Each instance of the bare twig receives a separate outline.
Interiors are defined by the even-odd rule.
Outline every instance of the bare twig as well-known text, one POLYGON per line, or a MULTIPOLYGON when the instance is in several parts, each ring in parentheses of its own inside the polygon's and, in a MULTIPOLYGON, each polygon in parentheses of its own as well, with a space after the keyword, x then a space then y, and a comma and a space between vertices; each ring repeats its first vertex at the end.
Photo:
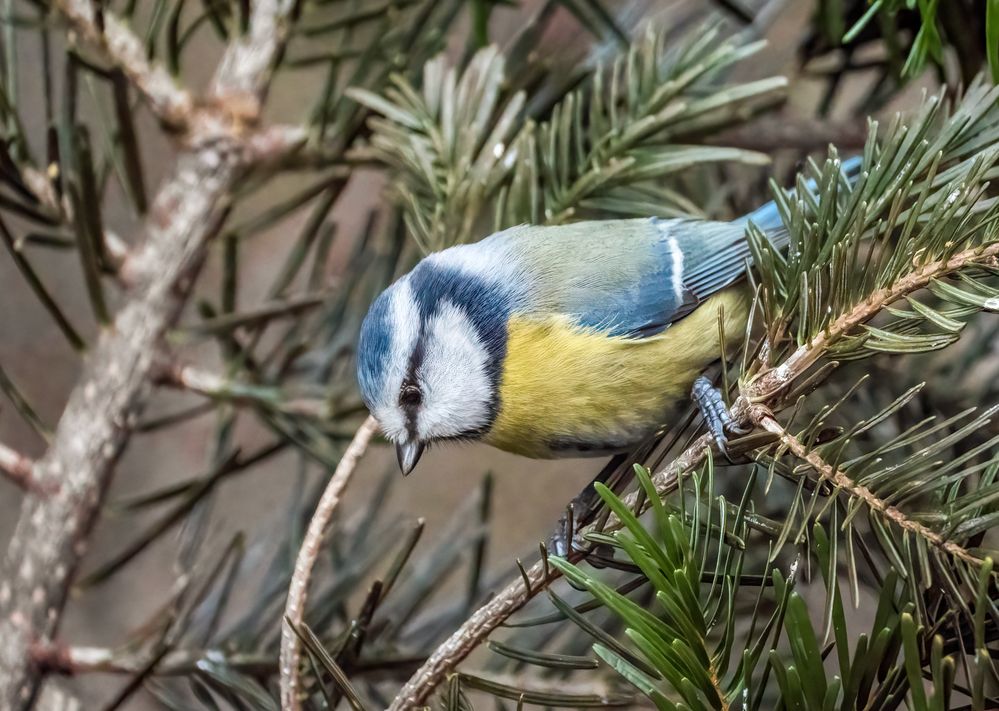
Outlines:
MULTIPOLYGON (((134 675, 146 671, 156 652, 152 650, 140 652, 126 648, 118 649, 101 647, 69 646, 61 642, 55 642, 47 646, 36 645, 32 651, 34 661, 45 673, 72 676, 88 673, 134 675)), ((249 675, 267 676, 277 673, 279 660, 275 654, 237 653, 222 649, 198 649, 178 648, 168 652, 158 660, 151 674, 157 677, 186 676, 197 672, 205 662, 212 662, 249 675)), ((381 656, 377 658, 352 660, 345 666, 352 674, 380 676, 403 669, 413 668, 421 662, 421 658, 381 656)))
POLYGON ((220 315, 194 324, 183 326, 180 329, 183 334, 200 335, 210 335, 228 332, 241 328, 258 327, 265 326, 274 320, 299 316, 323 304, 329 297, 329 292, 306 294, 301 296, 268 302, 244 311, 220 315))
POLYGON ((283 624, 280 659, 282 708, 286 711, 297 711, 300 707, 299 690, 300 686, 299 673, 301 662, 300 642, 293 629, 301 626, 304 617, 311 574, 322 545, 324 536, 345 488, 378 427, 376 420, 370 415, 357 431, 352 441, 344 453, 319 502, 308 527, 298 554, 285 608, 285 620, 283 624))
MULTIPOLYGON (((30 165, 19 166, 19 170, 26 186, 48 212, 67 226, 72 225, 74 218, 72 206, 68 197, 64 195, 60 201, 47 175, 30 165)), ((118 269, 124 261, 128 252, 128 245, 116 234, 110 230, 104 229, 104 250, 114 269, 118 269)))
POLYGON ((11 481, 23 489, 28 490, 35 489, 32 474, 34 464, 30 458, 0 443, 0 474, 4 475, 11 481))
MULTIPOLYGON (((257 112, 238 121, 225 120, 232 112, 213 113, 190 125, 192 100, 161 68, 147 62, 140 40, 114 16, 105 13, 103 34, 97 29, 94 4, 86 0, 61 0, 61 9, 79 35, 105 51, 145 96, 163 123, 187 128, 185 147, 155 200, 145 225, 145 239, 121 267, 135 288, 109 328, 103 330, 68 401, 49 449, 33 469, 42 486, 59 485, 58 491, 49 497, 27 496, 0 574, 0 708, 26 708, 37 698, 42 674, 29 653, 34 644, 47 644, 55 635, 73 575, 82 557, 117 460, 145 403, 156 355, 166 331, 174 325, 203 261, 208 242, 218 231, 228 211, 233 187, 249 167, 275 161, 299 145, 305 135, 298 129, 256 127, 257 112)), ((289 3, 261 0, 255 4, 250 33, 231 47, 214 80, 212 101, 250 87, 262 97, 273 61, 282 48, 283 33, 273 31, 280 15, 292 11, 289 3), (264 61, 234 65, 230 58, 233 54, 262 56, 264 61)))
POLYGON ((922 524, 913 520, 895 506, 891 506, 867 487, 856 483, 845 473, 829 464, 815 450, 810 450, 796 437, 783 428, 767 408, 758 405, 750 408, 751 421, 758 426, 777 435, 782 443, 796 456, 807 463, 820 475, 822 480, 829 480, 838 488, 863 501, 868 508, 884 516, 900 528, 924 539, 932 545, 957 558, 977 567, 983 565, 984 561, 970 553, 966 548, 946 539, 936 532, 922 524))
MULTIPOLYGON (((889 288, 883 289, 838 318, 810 342, 793 351, 782 364, 763 373, 751 383, 730 409, 732 420, 739 424, 748 424, 752 404, 764 404, 774 399, 789 385, 808 370, 837 340, 872 318, 886 306, 928 285, 932 279, 939 278, 973 264, 991 262, 999 253, 999 243, 967 249, 946 260, 927 263, 889 288)), ((537 563, 526 573, 531 589, 519 576, 471 617, 434 652, 394 699, 388 711, 403 711, 418 708, 457 665, 484 641, 489 634, 558 576, 555 570, 546 580, 542 563, 537 563)), ((659 495, 664 496, 676 490, 680 475, 700 465, 715 445, 710 435, 702 435, 664 468, 654 474, 652 480, 659 495)), ((640 492, 633 492, 622 499, 628 508, 642 512, 649 506, 640 492)), ((601 530, 614 531, 623 524, 612 514, 601 530)), ((590 529, 585 529, 578 535, 583 536, 590 529)))
MULTIPOLYGON (((85 673, 136 674, 145 670, 150 662, 151 655, 101 647, 70 647, 56 642, 45 647, 36 646, 32 651, 35 663, 47 673, 73 675, 85 673)), ((155 676, 173 676, 190 674, 197 670, 199 662, 206 660, 224 663, 227 667, 251 674, 262 673, 266 674, 273 673, 277 667, 277 659, 272 655, 250 654, 232 654, 221 650, 205 649, 190 650, 186 649, 177 649, 169 652, 156 663, 155 676)))
POLYGON ((315 397, 288 397, 277 387, 237 381, 211 371, 187 364, 173 363, 158 368, 153 379, 157 384, 182 390, 208 398, 251 407, 259 407, 293 416, 313 418, 319 420, 330 420, 335 412, 332 403, 327 399, 315 397))

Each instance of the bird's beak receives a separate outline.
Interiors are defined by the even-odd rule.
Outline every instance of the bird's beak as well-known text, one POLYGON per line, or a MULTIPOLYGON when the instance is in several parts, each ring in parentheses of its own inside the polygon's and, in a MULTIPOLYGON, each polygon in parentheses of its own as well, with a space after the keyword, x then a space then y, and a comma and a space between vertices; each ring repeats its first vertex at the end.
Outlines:
POLYGON ((425 446, 422 442, 415 441, 397 444, 397 455, 400 468, 404 476, 410 474, 415 467, 423 453, 425 446))

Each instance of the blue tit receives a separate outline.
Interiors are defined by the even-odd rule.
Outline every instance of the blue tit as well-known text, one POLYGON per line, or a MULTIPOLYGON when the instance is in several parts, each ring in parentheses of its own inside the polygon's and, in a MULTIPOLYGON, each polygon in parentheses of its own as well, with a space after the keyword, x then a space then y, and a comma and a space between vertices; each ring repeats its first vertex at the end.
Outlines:
POLYGON ((669 422, 689 401, 692 385, 705 368, 721 357, 720 329, 729 345, 742 343, 751 299, 743 279, 751 254, 745 231, 751 220, 778 249, 789 241, 773 202, 752 213, 734 222, 656 218, 580 222, 561 226, 520 226, 501 231, 473 244, 456 246, 428 256, 376 298, 362 325, 356 358, 361 396, 397 450, 402 471, 409 474, 428 444, 473 440, 533 458, 606 455, 631 449, 669 422))

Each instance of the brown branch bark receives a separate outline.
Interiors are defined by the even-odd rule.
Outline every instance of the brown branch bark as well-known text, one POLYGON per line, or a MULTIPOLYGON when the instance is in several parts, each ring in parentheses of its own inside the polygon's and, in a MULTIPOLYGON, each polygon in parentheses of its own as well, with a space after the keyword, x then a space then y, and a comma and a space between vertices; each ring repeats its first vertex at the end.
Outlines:
POLYGON ((285 608, 285 619, 282 625, 282 634, 280 658, 281 698, 283 711, 296 711, 301 708, 299 671, 301 664, 301 651, 299 638, 295 631, 303 622, 312 571, 320 552, 325 534, 346 487, 378 427, 377 421, 370 415, 357 431, 352 441, 344 453, 319 502, 308 527, 298 554, 285 608))
POLYGON ((69 22, 74 30, 86 43, 100 51, 107 61, 123 71, 125 75, 144 97, 154 114, 164 123, 177 130, 186 129, 194 107, 194 100, 186 90, 179 86, 164 67, 149 60, 143 43, 131 30, 128 25, 107 9, 103 11, 103 32, 99 29, 95 12, 96 4, 91 0, 57 0, 56 6, 69 22))
POLYGON ((932 545, 957 558, 977 567, 983 565, 984 561, 970 553, 966 548, 944 538, 939 534, 926 526, 910 518, 898 508, 888 504, 867 487, 858 484, 845 473, 829 464, 816 452, 807 448, 799 439, 784 429, 767 408, 760 406, 755 406, 750 409, 751 420, 758 426, 777 435, 782 443, 797 457, 806 462, 820 475, 822 480, 829 480, 837 487, 862 500, 869 509, 880 514, 900 528, 922 538, 932 545))
MULTIPOLYGON (((31 655, 32 645, 49 643, 56 634, 70 583, 87 546, 87 542, 115 466, 146 399, 156 355, 166 330, 173 326, 202 263, 209 239, 217 232, 229 208, 231 190, 247 167, 278 159, 299 144, 304 135, 300 130, 255 128, 258 113, 240 114, 241 121, 229 121, 231 112, 195 113, 189 95, 146 58, 138 39, 114 17, 106 15, 103 35, 96 29, 93 4, 85 0, 62 0, 60 8, 84 39, 102 48, 137 86, 166 124, 189 126, 184 149, 172 173, 156 197, 144 228, 146 239, 125 265, 133 288, 132 298, 117 314, 111 327, 102 332, 66 405, 49 449, 33 469, 40 485, 59 487, 51 497, 27 496, 0 573, 0 709, 28 708, 38 696, 41 674, 31 655)), ((290 11, 290 4, 273 0, 258 0, 251 18, 253 46, 245 38, 229 49, 215 77, 210 104, 249 87, 262 93, 282 45, 283 33, 259 30, 274 27, 278 17, 290 11), (232 56, 245 56, 251 49, 258 62, 239 65, 232 62, 232 56)))
MULTIPOLYGON (((841 316, 810 343, 797 348, 778 366, 763 373, 749 385, 729 411, 736 424, 748 424, 752 407, 772 400, 820 359, 834 342, 873 317, 889 304, 928 285, 932 279, 942 277, 972 264, 989 262, 999 256, 999 242, 987 246, 967 249, 946 260, 925 264, 891 287, 877 291, 867 300, 841 316)), ((531 589, 519 577, 474 614, 436 650, 396 696, 388 711, 406 711, 420 707, 447 676, 503 622, 559 576, 554 570, 546 578, 542 564, 538 563, 528 571, 531 589)), ((676 490, 679 475, 700 465, 715 445, 710 435, 702 435, 663 469, 653 475, 652 480, 661 497, 676 490)), ((639 505, 641 494, 634 492, 622 499, 631 510, 644 511, 648 504, 639 505)), ((620 528, 621 523, 613 514, 602 529, 609 532, 620 528)))

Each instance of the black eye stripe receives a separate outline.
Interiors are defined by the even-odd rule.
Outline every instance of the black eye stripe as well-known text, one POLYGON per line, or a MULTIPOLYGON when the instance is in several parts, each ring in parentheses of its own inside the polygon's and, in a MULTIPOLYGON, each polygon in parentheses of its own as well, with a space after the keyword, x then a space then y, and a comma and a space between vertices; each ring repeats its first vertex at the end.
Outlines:
POLYGON ((399 397, 399 401, 400 405, 408 407, 418 407, 422 402, 422 393, 420 389, 417 385, 411 383, 403 384, 399 397))
POLYGON ((421 323, 421 328, 408 364, 407 375, 403 382, 399 395, 399 404, 405 412, 407 433, 414 441, 417 437, 417 415, 423 400, 423 394, 417 383, 416 374, 423 362, 425 356, 424 345, 424 329, 421 323))

